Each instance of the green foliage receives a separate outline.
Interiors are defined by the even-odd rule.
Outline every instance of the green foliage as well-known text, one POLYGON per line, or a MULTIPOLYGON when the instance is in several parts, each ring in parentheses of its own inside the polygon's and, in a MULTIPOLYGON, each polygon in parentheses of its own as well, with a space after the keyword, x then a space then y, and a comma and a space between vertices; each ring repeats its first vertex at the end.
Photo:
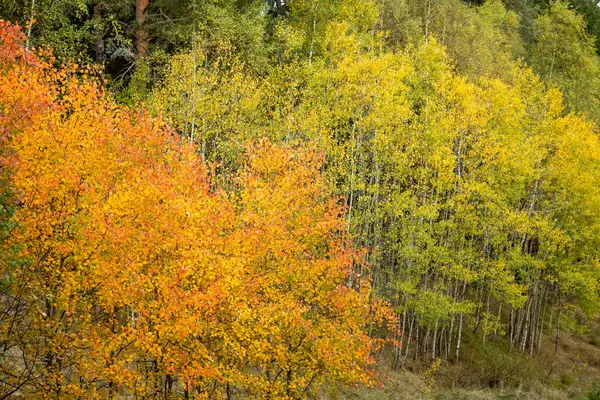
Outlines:
POLYGON ((29 0, 6 0, 0 7, 0 19, 19 22, 28 30, 33 17, 33 23, 31 27, 31 37, 30 46, 46 45, 56 49, 56 55, 65 59, 79 57, 86 57, 88 48, 90 44, 93 27, 89 22, 89 14, 87 6, 88 0, 38 0, 33 2, 29 0))
POLYGON ((596 121, 600 121, 600 100, 597 94, 600 87, 600 62, 597 55, 594 40, 586 31, 584 18, 569 8, 566 2, 556 2, 536 19, 533 25, 533 39, 530 45, 529 56, 529 61, 533 68, 538 73, 552 86, 559 87, 564 93, 570 106, 576 111, 587 114, 596 121))
POLYGON ((404 48, 412 44, 418 43, 422 36, 423 28, 422 20, 418 16, 418 4, 410 0, 391 0, 382 2, 381 13, 380 27, 385 33, 385 37, 387 46, 394 49, 404 48))
POLYGON ((585 18, 588 32, 595 40, 597 44, 600 40, 600 8, 595 0, 569 0, 570 3, 576 12, 580 14, 585 18))
MULTIPOLYGON (((219 58, 210 60, 200 47, 196 47, 193 51, 173 57, 166 75, 160 86, 156 88, 150 97, 148 103, 151 109, 158 113, 162 113, 168 116, 172 125, 189 141, 197 144, 202 158, 214 163, 223 176, 235 170, 240 160, 239 156, 248 141, 254 138, 261 116, 259 110, 264 94, 263 89, 257 80, 244 72, 243 64, 228 49, 224 49, 219 58)), ((141 91, 133 89, 134 94, 141 91)))
POLYGON ((443 0, 435 4, 431 13, 431 35, 435 36, 447 49, 449 55, 456 64, 456 69, 467 76, 475 78, 481 76, 501 76, 512 61, 524 55, 524 46, 518 31, 520 20, 515 12, 507 11, 499 0, 491 0, 486 2, 480 7, 467 6, 459 0, 443 0))
MULTIPOLYGON (((593 183, 600 168, 600 149, 592 125, 573 115, 565 115, 560 92, 548 89, 532 71, 511 60, 510 40, 481 46, 490 64, 468 64, 469 78, 456 74, 452 64, 457 58, 448 55, 433 35, 428 42, 405 51, 391 52, 363 49, 361 35, 353 31, 349 22, 330 22, 324 33, 320 56, 302 62, 301 58, 265 78, 248 74, 237 57, 228 55, 210 64, 199 50, 175 58, 161 88, 153 93, 153 108, 170 116, 184 137, 198 143, 202 156, 216 163, 220 175, 235 170, 243 151, 243 142, 264 134, 273 140, 300 145, 313 141, 325 155, 325 173, 331 192, 347 205, 345 220, 358 245, 367 249, 366 260, 373 265, 377 291, 394 303, 403 324, 406 357, 409 351, 458 356, 463 325, 489 336, 506 336, 512 346, 532 352, 540 346, 540 333, 552 327, 550 302, 561 315, 561 328, 575 311, 591 315, 598 309, 597 245, 600 222, 592 211, 600 206, 600 191, 593 183), (410 341, 431 344, 410 349, 410 341)), ((503 31, 494 21, 519 20, 496 1, 475 9, 447 1, 462 13, 473 13, 483 21, 489 21, 490 43, 503 31)))
POLYGON ((587 396, 587 400, 600 400, 600 385, 596 385, 595 388, 588 392, 586 396, 587 396))
POLYGON ((305 39, 302 48, 302 58, 310 60, 317 55, 322 55, 325 51, 325 40, 330 26, 343 22, 347 23, 344 34, 355 34, 360 40, 362 46, 370 47, 370 35, 362 36, 366 33, 370 33, 377 21, 378 13, 376 0, 289 0, 289 12, 286 23, 290 23, 290 28, 298 32, 305 39))
MULTIPOLYGON (((209 56, 219 56, 222 52, 224 47, 234 50, 237 55, 244 60, 245 64, 255 70, 263 71, 269 67, 268 58, 271 50, 265 41, 267 34, 267 25, 269 18, 264 0, 244 0, 240 1, 222 0, 189 0, 188 8, 191 13, 193 32, 200 35, 202 45, 209 56)), ((193 35, 187 35, 184 42, 189 46, 193 35)))

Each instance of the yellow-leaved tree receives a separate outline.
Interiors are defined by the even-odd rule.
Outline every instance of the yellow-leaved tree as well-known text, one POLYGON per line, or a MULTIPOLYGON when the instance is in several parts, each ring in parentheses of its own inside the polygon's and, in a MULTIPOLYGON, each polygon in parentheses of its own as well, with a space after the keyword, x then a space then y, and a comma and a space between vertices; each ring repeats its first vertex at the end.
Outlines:
POLYGON ((188 142, 158 120, 115 104, 86 69, 75 65, 56 70, 48 55, 25 50, 23 33, 16 27, 3 21, 0 25, 0 92, 2 163, 15 207, 3 245, 1 265, 3 311, 0 322, 2 396, 20 395, 30 398, 193 398, 228 399, 239 397, 294 399, 306 397, 326 381, 374 384, 372 351, 382 342, 367 335, 368 326, 391 320, 385 304, 374 299, 368 279, 351 275, 353 265, 361 262, 344 229, 340 206, 328 196, 320 176, 320 159, 316 152, 260 142, 249 148, 247 161, 234 178, 236 189, 226 193, 213 182, 207 167, 188 142))

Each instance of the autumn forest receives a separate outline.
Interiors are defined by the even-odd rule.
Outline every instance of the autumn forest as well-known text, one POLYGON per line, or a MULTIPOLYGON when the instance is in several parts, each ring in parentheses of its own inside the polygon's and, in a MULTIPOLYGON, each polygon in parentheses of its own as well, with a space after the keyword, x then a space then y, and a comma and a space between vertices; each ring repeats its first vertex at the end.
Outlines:
POLYGON ((594 0, 1 0, 0 5, 0 399, 208 399, 213 400, 392 399, 600 399, 600 9, 594 0))

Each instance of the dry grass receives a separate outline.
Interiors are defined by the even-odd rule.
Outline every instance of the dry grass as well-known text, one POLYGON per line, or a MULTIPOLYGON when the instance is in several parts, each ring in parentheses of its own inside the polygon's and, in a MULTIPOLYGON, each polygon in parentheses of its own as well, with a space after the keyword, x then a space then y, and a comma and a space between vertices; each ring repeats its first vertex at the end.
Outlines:
POLYGON ((508 354, 503 344, 481 346, 476 338, 472 338, 466 345, 463 359, 458 363, 443 363, 441 367, 432 374, 426 374, 428 367, 427 363, 410 363, 401 371, 394 371, 389 367, 391 363, 388 356, 382 355, 378 368, 381 375, 386 377, 382 388, 372 389, 363 388, 343 390, 332 388, 318 396, 323 400, 426 400, 430 399, 449 400, 495 400, 499 399, 536 400, 587 399, 587 393, 600 383, 600 329, 595 329, 586 335, 565 335, 561 338, 558 352, 554 352, 552 338, 547 338, 546 351, 532 358, 527 355, 515 354, 508 354))

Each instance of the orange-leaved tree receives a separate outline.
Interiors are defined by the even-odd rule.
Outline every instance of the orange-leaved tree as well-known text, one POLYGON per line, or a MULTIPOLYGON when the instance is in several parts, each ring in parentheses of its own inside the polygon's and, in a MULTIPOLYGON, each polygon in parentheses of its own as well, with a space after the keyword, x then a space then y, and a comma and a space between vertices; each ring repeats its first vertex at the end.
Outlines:
POLYGON ((388 307, 374 298, 368 281, 352 273, 360 258, 343 232, 339 206, 328 195, 319 175, 320 159, 314 151, 275 146, 265 141, 248 147, 247 163, 235 179, 237 189, 226 192, 213 185, 208 169, 190 146, 159 120, 114 104, 87 68, 74 65, 56 69, 49 53, 26 51, 20 28, 0 21, 0 162, 12 212, 1 242, 0 285, 0 396, 20 395, 29 398, 245 398, 296 399, 306 397, 325 381, 370 384, 375 381, 370 371, 373 349, 382 343, 368 335, 367 328, 389 320, 388 307))

